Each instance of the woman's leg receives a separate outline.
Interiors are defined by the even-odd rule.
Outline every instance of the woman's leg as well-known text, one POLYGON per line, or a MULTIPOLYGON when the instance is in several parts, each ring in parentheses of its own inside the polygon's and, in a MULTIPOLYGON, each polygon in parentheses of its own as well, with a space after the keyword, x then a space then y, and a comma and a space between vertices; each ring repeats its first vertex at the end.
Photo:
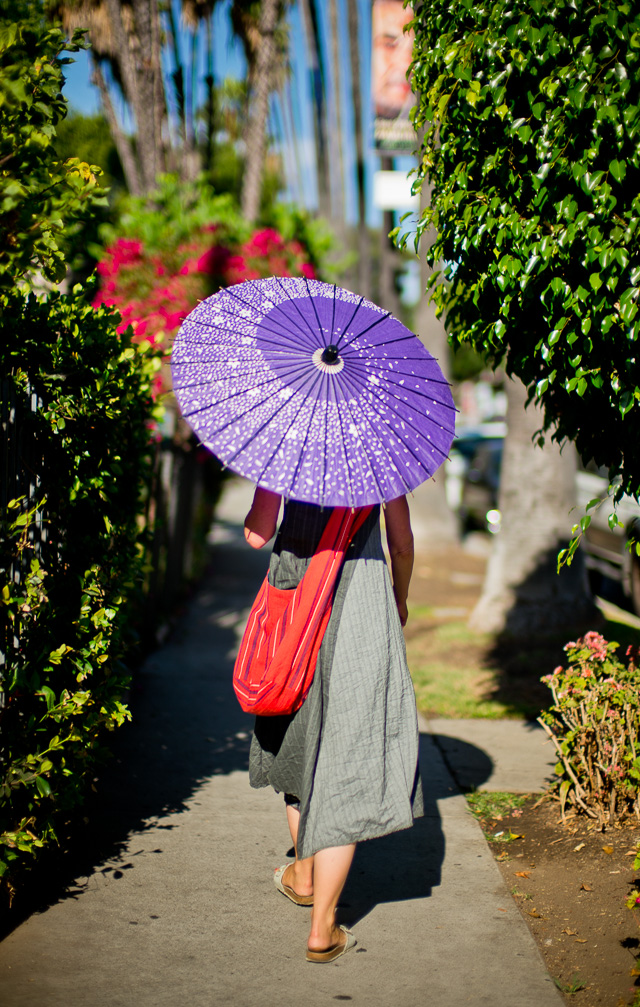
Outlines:
POLYGON ((355 851, 355 843, 344 846, 328 848, 318 851, 313 859, 313 879, 314 904, 312 909, 311 930, 308 942, 309 951, 324 950, 334 945, 344 943, 346 939, 344 933, 340 931, 335 922, 335 913, 338 901, 348 875, 355 851))
POLYGON ((299 895, 313 895, 313 881, 314 857, 299 860, 297 852, 297 840, 300 816, 299 808, 287 803, 286 808, 287 818, 296 857, 295 862, 288 867, 282 878, 283 883, 289 886, 299 895))

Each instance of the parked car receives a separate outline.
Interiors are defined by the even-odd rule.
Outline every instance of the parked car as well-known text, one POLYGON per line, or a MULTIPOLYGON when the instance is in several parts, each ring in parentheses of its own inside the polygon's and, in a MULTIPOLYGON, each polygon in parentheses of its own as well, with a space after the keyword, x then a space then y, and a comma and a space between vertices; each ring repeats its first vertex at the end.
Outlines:
MULTIPOLYGON (((501 447, 506 431, 506 424, 500 420, 485 422, 481 424, 459 428, 451 449, 449 460, 445 468, 447 499, 450 506, 456 513, 460 513, 464 491, 465 480, 478 450, 491 443, 501 447)), ((479 526, 484 528, 484 523, 480 521, 479 526)), ((476 508, 471 520, 474 521, 476 508)))
MULTIPOLYGON (((621 589, 623 598, 634 612, 640 616, 640 556, 628 544, 634 533, 640 540, 640 504, 626 494, 616 508, 621 525, 611 529, 608 520, 613 506, 606 500, 597 508, 590 511, 591 522, 583 536, 581 546, 594 593, 607 593, 612 583, 621 589)), ((503 439, 495 429, 486 436, 478 436, 463 443, 462 450, 454 441, 453 450, 459 449, 466 462, 462 477, 457 508, 463 531, 478 529, 496 533, 500 527, 500 515, 498 499, 503 439)), ((587 503, 593 499, 606 497, 609 484, 606 470, 598 470, 592 465, 579 464, 576 475, 576 490, 577 504, 575 514, 579 517, 584 513, 587 503)))
MULTIPOLYGON (((608 520, 613 508, 611 502, 606 500, 597 508, 590 510, 591 522, 583 535, 582 546, 585 552, 585 561, 590 574, 594 591, 598 592, 606 587, 606 581, 617 581, 635 613, 640 616, 640 557, 628 544, 633 535, 640 539, 640 504, 631 497, 624 495, 615 509, 621 524, 611 529, 608 520)), ((589 500, 606 496, 610 484, 605 470, 599 470, 591 464, 585 465, 579 464, 576 478, 577 500, 577 513, 582 515, 589 500)))
POLYGON ((490 421, 477 426, 461 428, 452 446, 449 467, 447 494, 450 506, 458 512, 463 532, 474 530, 485 530, 496 533, 500 526, 500 515, 497 507, 503 439, 506 434, 506 424, 502 421, 490 421))

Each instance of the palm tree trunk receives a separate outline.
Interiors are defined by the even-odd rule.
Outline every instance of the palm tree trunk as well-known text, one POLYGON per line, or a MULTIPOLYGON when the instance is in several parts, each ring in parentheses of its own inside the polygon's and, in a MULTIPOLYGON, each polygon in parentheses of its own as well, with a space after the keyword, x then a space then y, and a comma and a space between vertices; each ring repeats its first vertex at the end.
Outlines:
POLYGON ((296 119, 291 82, 286 80, 281 91, 281 105, 287 140, 287 145, 292 152, 292 158, 294 166, 295 190, 295 200, 302 204, 304 203, 304 179, 306 174, 304 162, 300 152, 300 139, 295 126, 296 119))
POLYGON ((259 212, 266 147, 266 133, 272 77, 272 68, 275 58, 274 34, 278 20, 280 0, 262 0, 259 28, 261 39, 257 55, 254 82, 253 108, 246 136, 246 161, 241 200, 242 213, 248 221, 253 222, 257 217, 259 212))
POLYGON ((167 123, 167 110, 165 88, 162 67, 160 13, 158 0, 149 0, 148 5, 149 12, 152 62, 151 71, 150 92, 153 96, 154 132, 154 142, 156 158, 155 164, 154 187, 157 174, 166 169, 165 127, 167 123))
POLYGON ((103 111, 123 169, 128 190, 134 197, 142 194, 142 185, 137 163, 131 145, 120 124, 112 102, 110 93, 100 66, 95 56, 91 52, 92 72, 91 82, 98 87, 100 94, 103 111))
POLYGON ((366 220, 365 159, 363 127, 361 79, 360 66, 358 0, 348 0, 348 27, 350 58, 352 100, 354 120, 357 195, 358 201, 358 280, 359 292, 367 297, 371 297, 371 256, 370 243, 366 220))
POLYGON ((330 167, 334 168, 332 172, 333 184, 331 188, 332 204, 331 218, 337 223, 341 233, 344 226, 344 168, 342 142, 341 72, 337 0, 329 0, 329 9, 331 65, 333 101, 332 106, 333 123, 328 130, 330 167))
POLYGON ((158 109, 159 83, 158 78, 162 75, 158 59, 157 26, 158 13, 156 0, 133 0, 133 7, 136 33, 141 49, 141 57, 136 62, 135 69, 138 85, 136 91, 138 105, 134 109, 136 121, 139 150, 139 159, 145 192, 151 192, 155 187, 156 179, 161 169, 162 161, 162 144, 161 131, 162 111, 158 109))
POLYGON ((543 450, 532 442, 535 434, 542 424, 542 418, 534 403, 525 409, 526 389, 517 378, 508 385, 507 435, 502 463, 499 502, 502 519, 500 532, 495 537, 481 597, 470 617, 470 626, 479 631, 529 635, 566 628, 568 632, 592 616, 595 610, 589 594, 581 554, 576 555, 571 566, 556 572, 557 554, 569 539, 572 520, 569 512, 575 504, 575 450, 568 444, 562 450, 554 443, 546 442, 543 450))
POLYGON ((192 148, 195 143, 195 121, 197 74, 198 36, 197 26, 191 29, 190 42, 190 61, 188 85, 186 92, 185 103, 185 114, 186 126, 187 148, 192 148))
MULTIPOLYGON (((400 303, 395 281, 396 268, 399 253, 389 235, 394 225, 392 210, 384 209, 382 215, 380 232, 379 255, 378 301, 384 308, 396 316, 400 312, 400 303)), ((393 158, 388 155, 382 155, 380 159, 380 170, 389 171, 393 169, 393 158)))
POLYGON ((164 92, 160 60, 159 29, 159 17, 157 0, 132 0, 133 19, 134 23, 132 30, 128 31, 123 23, 120 0, 106 0, 106 7, 114 36, 124 95, 131 109, 136 125, 136 144, 138 167, 143 192, 147 193, 153 190, 158 173, 162 170, 164 160, 161 134, 164 115, 164 92))
POLYGON ((209 171, 212 166, 215 141, 215 101, 214 68, 213 29, 212 22, 214 13, 210 12, 207 17, 206 26, 207 66, 207 73, 205 77, 205 84, 207 96, 206 114, 207 118, 205 156, 206 167, 209 171))
POLYGON ((330 211, 329 194, 329 169, 327 135, 325 82, 323 76, 318 27, 318 15, 314 0, 300 0, 300 7, 308 46, 310 69, 312 98, 315 109, 313 123, 316 153, 316 169, 318 192, 318 208, 321 215, 327 217, 330 211))
MULTIPOLYGON (((445 548, 454 544, 459 540, 459 523, 447 500, 446 493, 446 461, 432 479, 418 487, 411 502, 412 522, 417 543, 433 549, 435 544, 445 548)), ((450 381, 449 352, 448 340, 443 322, 437 317, 434 306, 429 297, 427 286, 431 271, 426 259, 425 250, 431 243, 429 236, 424 234, 420 248, 420 282, 421 298, 416 310, 416 332, 430 353, 436 358, 445 377, 450 381)), ((421 194, 421 213, 425 210, 429 199, 428 186, 424 181, 421 194)))
POLYGON ((182 144, 186 144, 185 97, 185 81, 184 68, 181 56, 179 38, 172 5, 170 2, 166 6, 166 11, 169 26, 168 37, 173 56, 175 68, 171 75, 174 95, 178 118, 178 130, 182 144))

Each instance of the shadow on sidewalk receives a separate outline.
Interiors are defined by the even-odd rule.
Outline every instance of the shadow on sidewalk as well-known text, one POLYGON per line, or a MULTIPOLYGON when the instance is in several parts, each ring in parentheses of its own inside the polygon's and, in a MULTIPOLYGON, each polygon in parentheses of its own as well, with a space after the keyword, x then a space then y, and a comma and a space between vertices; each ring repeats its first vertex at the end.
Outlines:
POLYGON ((143 833, 152 828, 174 828, 162 818, 185 809, 200 785, 212 776, 246 770, 253 719, 241 711, 231 687, 237 632, 268 565, 268 555, 250 551, 232 529, 213 549, 210 570, 164 646, 150 655, 134 676, 129 701, 133 720, 108 738, 112 755, 94 781, 95 789, 70 825, 71 839, 59 850, 48 850, 30 876, 26 876, 11 910, 3 910, 0 919, 0 940, 30 916, 63 899, 80 897, 95 871, 116 879, 135 865, 127 846, 130 833, 143 833))
MULTIPOLYGON (((438 736, 422 734, 420 738, 420 763, 425 805, 425 816, 415 820, 413 828, 360 844, 357 848, 353 866, 342 896, 338 913, 340 923, 351 927, 374 909, 377 904, 429 897, 433 888, 440 884, 442 865, 445 853, 445 841, 437 801, 454 796, 459 792, 452 779, 440 762, 438 736)), ((473 767, 473 787, 479 787, 491 775, 493 763, 486 753, 472 745, 460 742, 464 746, 467 763, 473 767)))

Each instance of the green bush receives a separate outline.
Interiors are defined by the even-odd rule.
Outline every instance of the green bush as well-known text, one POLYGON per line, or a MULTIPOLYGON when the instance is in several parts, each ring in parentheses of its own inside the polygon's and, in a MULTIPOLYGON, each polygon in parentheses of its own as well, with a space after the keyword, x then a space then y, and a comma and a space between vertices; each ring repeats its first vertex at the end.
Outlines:
POLYGON ((129 674, 120 660, 123 654, 127 596, 140 574, 139 513, 141 482, 148 473, 148 426, 152 410, 151 387, 158 360, 115 332, 113 314, 107 309, 94 309, 78 287, 69 295, 55 294, 45 301, 8 295, 0 331, 3 371, 10 376, 3 384, 3 397, 15 415, 6 432, 10 444, 19 437, 22 467, 28 459, 29 479, 37 488, 31 502, 22 495, 9 502, 0 537, 0 569, 4 580, 0 601, 0 631, 5 658, 0 679, 5 704, 0 714, 2 766, 0 781, 0 873, 11 882, 19 860, 53 838, 68 811, 80 801, 100 756, 102 733, 122 723, 129 714, 122 701, 129 674))
POLYGON ((560 666, 541 680, 551 688, 554 705, 542 714, 539 721, 554 743, 559 759, 556 769, 557 778, 551 786, 561 802, 563 819, 567 800, 578 810, 596 820, 601 828, 632 814, 640 821, 640 673, 638 648, 627 647, 627 664, 622 663, 615 655, 619 644, 606 641, 599 633, 591 632, 564 647, 569 661, 567 669, 560 666))
POLYGON ((637 4, 616 0, 555 0, 414 0, 415 53, 412 82, 419 96, 414 125, 424 129, 419 175, 430 183, 430 205, 421 223, 430 263, 445 265, 433 280, 436 301, 456 342, 464 341, 504 364, 508 373, 518 375, 544 408, 545 425, 555 438, 575 440, 580 455, 606 467, 621 493, 640 493, 640 358, 636 350, 640 327, 640 11, 637 4))
POLYGON ((131 347, 129 334, 117 334, 118 317, 111 310, 91 306, 94 289, 37 297, 27 292, 64 278, 69 235, 105 199, 92 166, 74 158, 60 162, 55 149, 56 127, 67 112, 62 94, 64 50, 76 51, 83 44, 80 32, 69 42, 59 28, 46 25, 41 1, 8 0, 0 17, 0 403, 2 407, 0 553, 0 877, 10 894, 22 867, 32 862, 32 854, 52 841, 85 792, 101 752, 103 735, 129 716, 123 701, 128 672, 120 661, 123 652, 127 593, 132 591, 141 566, 140 518, 141 484, 148 470, 149 425, 153 414, 151 385, 159 365, 148 349, 131 347))

